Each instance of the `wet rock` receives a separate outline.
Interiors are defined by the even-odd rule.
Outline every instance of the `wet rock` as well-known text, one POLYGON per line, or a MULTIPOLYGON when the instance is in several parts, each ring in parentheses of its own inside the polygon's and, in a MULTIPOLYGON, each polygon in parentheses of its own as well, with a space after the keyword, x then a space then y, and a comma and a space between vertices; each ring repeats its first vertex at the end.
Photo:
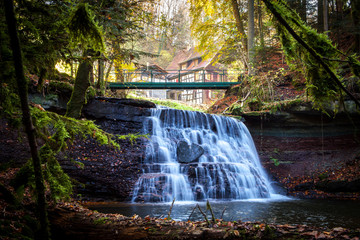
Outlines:
POLYGON ((118 99, 96 98, 88 103, 83 109, 83 113, 88 117, 96 119, 102 119, 123 121, 130 122, 143 123, 146 117, 151 115, 150 108, 156 107, 156 105, 148 101, 141 100, 125 99, 118 99))
POLYGON ((360 179, 356 179, 358 180, 350 181, 323 181, 316 184, 316 188, 322 190, 326 192, 359 192, 360 190, 360 179))
POLYGON ((313 189, 314 185, 314 183, 312 182, 305 182, 307 183, 303 183, 295 186, 295 191, 304 191, 308 190, 313 189))
POLYGON ((183 163, 188 163, 197 161, 204 153, 204 149, 199 145, 194 143, 193 142, 190 146, 187 142, 183 141, 179 141, 179 142, 177 145, 177 158, 178 162, 183 163))

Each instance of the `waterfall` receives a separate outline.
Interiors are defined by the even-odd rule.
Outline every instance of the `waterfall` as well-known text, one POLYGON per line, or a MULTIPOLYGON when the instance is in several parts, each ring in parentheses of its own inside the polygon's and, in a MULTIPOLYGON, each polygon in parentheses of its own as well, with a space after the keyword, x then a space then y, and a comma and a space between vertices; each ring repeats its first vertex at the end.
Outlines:
POLYGON ((146 149, 146 156, 143 163, 143 172, 134 187, 132 202, 171 202, 174 198, 178 201, 190 201, 212 199, 242 199, 269 198, 273 190, 260 163, 257 152, 250 134, 246 127, 241 121, 228 117, 181 110, 158 108, 152 110, 152 114, 144 123, 144 131, 149 134, 150 141, 146 149))

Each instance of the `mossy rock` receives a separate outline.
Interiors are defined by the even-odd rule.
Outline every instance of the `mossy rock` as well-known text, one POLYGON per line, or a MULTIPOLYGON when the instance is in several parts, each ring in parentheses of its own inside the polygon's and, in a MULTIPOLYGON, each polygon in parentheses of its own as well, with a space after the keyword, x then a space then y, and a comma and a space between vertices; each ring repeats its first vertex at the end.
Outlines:
POLYGON ((50 92, 55 93, 69 93, 71 94, 73 90, 73 85, 68 82, 60 81, 55 81, 53 80, 49 82, 49 84, 48 88, 50 92))
POLYGON ((248 101, 248 105, 251 111, 258 111, 262 109, 260 108, 264 105, 258 100, 254 100, 249 102, 248 101))

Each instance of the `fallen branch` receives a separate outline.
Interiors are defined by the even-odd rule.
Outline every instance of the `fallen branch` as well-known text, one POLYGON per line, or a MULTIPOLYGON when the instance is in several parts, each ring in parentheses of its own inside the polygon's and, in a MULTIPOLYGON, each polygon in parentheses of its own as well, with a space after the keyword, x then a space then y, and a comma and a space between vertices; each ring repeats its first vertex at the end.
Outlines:
POLYGON ((169 210, 167 219, 171 219, 170 214, 171 216, 172 209, 175 201, 175 197, 172 202, 171 206, 169 210))
POLYGON ((193 209, 191 213, 188 218, 188 220, 189 222, 192 215, 197 207, 197 204, 193 209))
POLYGON ((226 206, 222 212, 220 220, 221 219, 223 219, 223 216, 225 212, 226 208, 226 206))
POLYGON ((210 204, 208 199, 207 202, 207 209, 209 209, 212 217, 212 222, 215 223, 216 221, 215 217, 210 204))
POLYGON ((205 220, 209 226, 211 225, 206 215, 201 209, 199 205, 197 203, 197 206, 202 215, 204 216, 205 220))

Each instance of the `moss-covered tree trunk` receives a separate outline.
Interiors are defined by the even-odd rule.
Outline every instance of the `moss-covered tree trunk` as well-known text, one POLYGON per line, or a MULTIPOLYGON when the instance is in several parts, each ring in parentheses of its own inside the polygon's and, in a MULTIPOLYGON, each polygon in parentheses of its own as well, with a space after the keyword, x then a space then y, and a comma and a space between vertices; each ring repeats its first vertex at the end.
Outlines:
POLYGON ((25 77, 22 59, 22 56, 19 39, 17 31, 17 25, 14 10, 14 2, 11 0, 5 0, 4 4, 9 34, 11 41, 11 45, 18 89, 21 105, 23 116, 23 122, 27 135, 31 154, 35 177, 37 200, 37 212, 40 225, 40 229, 38 239, 43 239, 45 240, 50 238, 49 225, 47 214, 47 204, 45 196, 45 191, 44 180, 41 167, 41 161, 40 159, 35 136, 35 130, 32 121, 28 101, 28 93, 27 82, 25 77))
POLYGON ((70 99, 67 105, 67 109, 66 116, 74 118, 79 118, 81 115, 81 111, 86 99, 86 92, 88 88, 90 85, 90 76, 92 69, 92 64, 91 60, 87 59, 80 63, 76 76, 74 88, 70 99))

